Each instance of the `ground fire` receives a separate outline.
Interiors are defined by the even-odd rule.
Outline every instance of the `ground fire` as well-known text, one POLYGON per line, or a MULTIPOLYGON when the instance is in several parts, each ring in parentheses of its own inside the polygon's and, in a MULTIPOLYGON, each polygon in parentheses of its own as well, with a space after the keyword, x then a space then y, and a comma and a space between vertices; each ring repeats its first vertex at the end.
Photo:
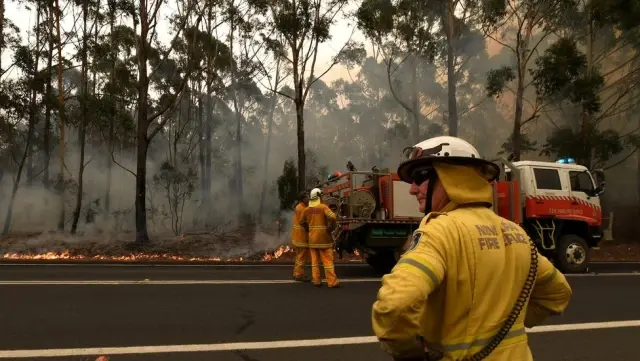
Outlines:
MULTIPOLYGON (((279 260, 284 261, 295 259, 295 252, 293 248, 288 245, 283 245, 272 251, 269 251, 246 257, 231 257, 227 258, 215 257, 190 257, 165 253, 132 253, 120 255, 91 254, 87 252, 70 251, 54 252, 50 251, 41 253, 23 252, 8 252, 3 254, 1 259, 10 260, 61 260, 128 261, 132 262, 143 261, 177 261, 200 262, 270 262, 279 260)), ((346 261, 360 261, 360 253, 356 253, 346 261)))

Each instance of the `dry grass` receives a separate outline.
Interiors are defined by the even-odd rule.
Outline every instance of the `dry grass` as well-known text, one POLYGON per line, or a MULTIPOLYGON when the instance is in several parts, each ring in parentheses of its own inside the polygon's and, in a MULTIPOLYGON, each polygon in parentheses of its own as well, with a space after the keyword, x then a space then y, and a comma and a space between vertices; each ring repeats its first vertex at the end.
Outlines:
MULTIPOLYGON (((100 237, 72 237, 68 235, 55 233, 13 233, 0 241, 0 257, 52 259, 56 258, 75 259, 116 260, 143 261, 168 261, 172 260, 191 261, 259 261, 292 262, 295 258, 295 250, 286 247, 289 243, 285 234, 278 238, 277 231, 260 232, 244 229, 219 228, 213 231, 190 232, 178 237, 171 236, 157 237, 145 247, 139 248, 134 246, 132 233, 125 233, 100 237)), ((601 242, 598 249, 591 249, 591 260, 596 261, 640 261, 640 243, 627 243, 601 242)), ((336 252, 334 262, 361 262, 363 257, 344 254, 342 261, 336 252)))
MULTIPOLYGON (((263 230, 256 232, 251 229, 239 229, 221 228, 213 231, 190 232, 178 237, 171 236, 157 237, 147 245, 140 247, 133 242, 134 235, 130 233, 123 233, 115 235, 93 236, 82 236, 74 237, 66 234, 52 233, 14 233, 0 241, 0 257, 7 259, 71 259, 94 260, 145 261, 249 261, 258 262, 263 261, 292 262, 295 257, 295 251, 287 246, 289 242, 286 235, 279 235, 272 230, 263 230)), ((346 254, 342 261, 361 261, 360 257, 346 254)), ((336 254, 336 262, 341 262, 336 254)))

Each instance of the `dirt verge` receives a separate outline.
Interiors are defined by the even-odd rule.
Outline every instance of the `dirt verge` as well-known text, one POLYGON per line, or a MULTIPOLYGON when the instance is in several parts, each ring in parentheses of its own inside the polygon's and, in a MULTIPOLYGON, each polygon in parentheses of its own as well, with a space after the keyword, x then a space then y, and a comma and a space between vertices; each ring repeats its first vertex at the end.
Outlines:
POLYGON ((630 261, 640 261, 640 243, 625 243, 601 242, 598 248, 591 249, 591 261, 607 261, 611 262, 630 261))

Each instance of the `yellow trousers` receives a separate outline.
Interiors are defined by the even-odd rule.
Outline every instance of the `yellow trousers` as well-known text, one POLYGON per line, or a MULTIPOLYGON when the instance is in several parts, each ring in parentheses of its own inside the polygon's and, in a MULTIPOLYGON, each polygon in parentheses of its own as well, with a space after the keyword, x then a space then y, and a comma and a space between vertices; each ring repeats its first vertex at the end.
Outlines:
POLYGON ((339 285, 339 281, 336 275, 333 260, 333 248, 327 248, 323 249, 315 248, 310 248, 312 269, 312 273, 313 283, 316 285, 320 285, 322 281, 320 270, 320 263, 322 263, 327 281, 328 287, 335 287, 339 285))
POLYGON ((302 278, 305 276, 305 272, 304 268, 308 259, 309 249, 305 247, 295 247, 296 255, 294 270, 293 274, 294 278, 302 278))

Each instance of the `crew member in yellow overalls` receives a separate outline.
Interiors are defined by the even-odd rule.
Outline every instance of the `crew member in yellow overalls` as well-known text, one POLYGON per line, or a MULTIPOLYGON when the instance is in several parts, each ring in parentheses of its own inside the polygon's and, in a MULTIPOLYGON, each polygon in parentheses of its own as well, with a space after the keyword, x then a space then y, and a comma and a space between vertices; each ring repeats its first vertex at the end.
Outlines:
POLYGON ((309 254, 308 235, 306 230, 299 224, 304 210, 308 207, 309 201, 307 193, 303 191, 298 194, 298 203, 294 210, 292 236, 292 245, 294 248, 296 253, 296 257, 293 274, 294 280, 301 282, 309 282, 309 278, 305 276, 305 267, 309 254))
POLYGON ((320 271, 320 261, 322 263, 329 288, 337 288, 341 286, 335 272, 333 260, 333 240, 327 228, 327 219, 336 221, 336 215, 331 211, 329 207, 322 203, 320 197, 322 193, 320 189, 314 188, 310 193, 310 197, 309 206, 304 210, 301 224, 309 230, 309 247, 311 255, 312 271, 312 277, 314 286, 321 287, 322 283, 320 271))
POLYGON ((483 160, 473 146, 459 138, 444 136, 426 140, 404 151, 404 160, 398 168, 398 175, 405 182, 411 184, 410 193, 416 197, 421 211, 426 214, 414 235, 410 245, 390 274, 385 275, 372 310, 373 329, 383 348, 396 360, 444 360, 529 361, 533 360, 524 328, 539 325, 546 317, 564 312, 573 293, 565 277, 544 257, 538 253, 533 243, 520 226, 493 213, 491 182, 498 177, 501 168, 496 164, 483 160), (504 326, 505 338, 493 338, 504 326), (505 322, 515 308, 511 323, 505 322), (517 302, 524 288, 523 302, 517 302))

